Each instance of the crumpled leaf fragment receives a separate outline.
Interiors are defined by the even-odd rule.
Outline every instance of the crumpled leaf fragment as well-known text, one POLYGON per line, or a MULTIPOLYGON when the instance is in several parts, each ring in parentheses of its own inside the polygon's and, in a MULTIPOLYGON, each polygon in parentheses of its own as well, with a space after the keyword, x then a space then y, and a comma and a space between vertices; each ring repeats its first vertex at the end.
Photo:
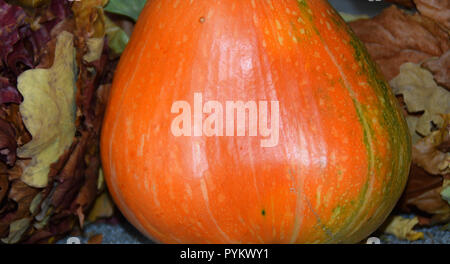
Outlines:
POLYGON ((22 236, 30 226, 31 220, 30 218, 22 218, 24 219, 17 220, 11 223, 10 228, 9 235, 7 238, 1 239, 2 242, 8 244, 13 244, 19 242, 22 236))
POLYGON ((105 17, 106 35, 107 33, 108 40, 108 44, 114 54, 118 55, 122 53, 124 50, 129 41, 129 37, 124 30, 117 25, 110 19, 107 17, 105 17))
POLYGON ((445 27, 447 31, 450 30, 450 1, 446 0, 414 0, 416 7, 420 13, 427 17, 436 21, 441 25, 445 27))
POLYGON ((419 222, 418 218, 416 217, 410 219, 399 216, 394 216, 388 220, 387 226, 383 229, 384 233, 390 234, 400 239, 411 241, 415 241, 424 238, 424 233, 415 231, 413 229, 419 222))
POLYGON ((434 78, 437 83, 445 88, 450 91, 450 51, 448 51, 440 57, 438 58, 431 58, 426 61, 421 66, 427 69, 431 72, 433 73, 434 78))
POLYGON ((10 83, 8 79, 0 76, 0 104, 9 103, 14 103, 19 104, 23 101, 19 93, 16 88, 12 85, 10 83))
POLYGON ((92 208, 88 217, 88 221, 93 222, 99 219, 106 218, 108 218, 112 216, 114 212, 114 204, 111 198, 108 193, 105 192, 99 196, 95 202, 92 208))
POLYGON ((386 9, 379 15, 371 19, 362 19, 349 23, 355 33, 365 44, 372 58, 377 62, 386 78, 390 80, 397 76, 399 73, 400 66, 407 62, 410 62, 419 64, 432 57, 439 57, 450 49, 449 33, 437 23, 431 19, 418 14, 408 14, 397 7, 393 6, 386 9))
POLYGON ((101 37, 102 38, 91 38, 87 40, 88 52, 89 53, 85 54, 83 58, 85 61, 90 63, 95 61, 99 59, 103 51, 104 41, 105 40, 101 37))
POLYGON ((429 173, 435 175, 444 175, 450 173, 450 153, 443 152, 438 149, 440 145, 449 140, 450 128, 450 114, 446 114, 448 115, 443 115, 444 123, 441 129, 437 131, 433 131, 430 135, 420 140, 415 144, 413 145, 412 152, 413 162, 419 166, 423 168, 429 173))
POLYGON ((424 112, 420 117, 412 116, 407 116, 407 119, 412 119, 419 118, 415 121, 408 120, 409 125, 413 125, 416 121, 416 125, 410 129, 412 135, 416 132, 423 136, 427 136, 430 135, 433 129, 433 124, 438 127, 442 127, 444 122, 441 114, 450 114, 450 92, 436 84, 431 73, 416 64, 410 63, 406 63, 400 67, 400 74, 390 82, 391 87, 396 95, 402 95, 406 104, 408 112, 413 113, 424 112))
POLYGON ((440 193, 443 199, 447 201, 450 205, 450 179, 445 179, 443 184, 441 193, 440 193))
POLYGON ((12 52, 14 48, 14 44, 18 42, 20 38, 19 31, 19 27, 23 26, 25 22, 26 15, 23 9, 17 6, 11 5, 4 1, 5 0, 0 0, 0 56, 0 60, 6 61, 8 55, 12 52))
MULTIPOLYGON (((3 199, 6 195, 8 191, 9 187, 9 182, 7 176, 3 174, 0 174, 0 204, 3 200, 3 199)), ((0 212, 1 214, 1 209, 0 212)))
POLYGON ((86 40, 90 38, 96 38, 103 37, 105 33, 104 16, 103 6, 107 3, 108 0, 83 0, 83 1, 75 1, 72 7, 72 11, 74 12, 76 25, 76 34, 79 36, 84 36, 86 40))
POLYGON ((15 132, 13 128, 10 123, 0 118, 0 160, 1 160, 7 164, 7 165, 12 166, 15 164, 16 158, 16 153, 17 145, 16 141, 15 132))
POLYGON ((49 69, 39 69, 29 70, 21 74, 18 79, 18 88, 24 98, 24 102, 21 104, 20 109, 26 127, 33 137, 32 141, 17 150, 20 157, 31 157, 31 163, 25 168, 21 178, 24 182, 31 186, 38 187, 45 187, 48 182, 48 174, 50 169, 50 165, 58 159, 62 154, 72 143, 75 132, 75 111, 76 107, 75 102, 75 63, 73 43, 73 35, 67 32, 62 32, 57 38, 57 45, 55 51, 55 60, 53 66, 49 69))
POLYGON ((130 0, 126 1, 120 0, 109 0, 108 4, 105 7, 105 11, 112 13, 126 16, 134 20, 136 22, 141 12, 144 7, 147 0, 130 0))

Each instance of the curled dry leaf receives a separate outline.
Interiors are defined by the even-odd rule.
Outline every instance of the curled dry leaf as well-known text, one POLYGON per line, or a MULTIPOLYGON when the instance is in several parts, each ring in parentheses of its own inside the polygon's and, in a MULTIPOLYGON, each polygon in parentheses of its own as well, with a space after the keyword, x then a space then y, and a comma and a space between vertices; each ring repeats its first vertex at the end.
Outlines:
POLYGON ((113 203, 111 198, 108 193, 105 192, 97 198, 93 207, 89 214, 88 219, 91 223, 99 219, 106 218, 108 218, 112 216, 114 212, 114 203, 113 203))
MULTIPOLYGON (((47 175, 41 174, 48 184, 41 183, 43 187, 38 188, 32 187, 23 181, 23 170, 33 166, 33 159, 17 159, 12 167, 0 161, 0 236, 1 242, 13 243, 17 242, 30 243, 50 243, 75 228, 79 228, 97 197, 105 188, 98 188, 100 182, 98 175, 100 165, 98 143, 102 119, 113 71, 117 62, 105 45, 104 19, 102 6, 106 1, 89 0, 73 2, 66 0, 48 0, 49 4, 36 8, 27 7, 27 13, 19 7, 5 4, 4 0, 0 0, 0 5, 9 7, 10 12, 0 14, 0 23, 9 24, 11 31, 0 31, 0 118, 12 127, 12 131, 6 129, 0 136, 0 159, 4 142, 15 142, 21 149, 33 145, 36 139, 46 140, 49 149, 62 142, 59 137, 67 137, 67 143, 62 152, 55 153, 53 163, 49 162, 47 175), (70 106, 72 132, 70 137, 61 134, 58 126, 53 126, 45 133, 55 135, 54 139, 47 139, 33 129, 25 125, 20 111, 23 106, 21 97, 16 88, 18 75, 30 68, 46 72, 52 71, 58 67, 58 60, 64 60, 65 70, 54 72, 48 82, 51 87, 56 81, 61 90, 51 89, 47 97, 54 100, 39 100, 49 108, 55 105, 63 111, 54 111, 60 116, 48 115, 40 110, 35 94, 31 96, 34 100, 35 112, 41 112, 37 118, 41 117, 44 125, 55 120, 63 121, 70 106), (68 33, 73 34, 75 47, 64 51, 58 47, 58 39, 68 33), (65 96, 58 96, 57 92, 73 94, 72 99, 65 96), (7 49, 1 49, 6 40, 12 43, 7 49), (71 83, 59 82, 61 78, 71 79, 71 83), (12 101, 18 104, 3 104, 12 101), (33 133, 32 138, 26 127, 33 133), (71 91, 66 91, 67 87, 72 87, 71 91), (2 135, 8 135, 5 139, 2 135), (76 79, 76 90, 74 85, 76 79)), ((41 84, 34 79, 33 88, 40 88, 41 84)), ((30 93, 24 92, 24 98, 30 102, 30 93)))
POLYGON ((412 151, 413 162, 419 166, 423 168, 429 173, 435 175, 444 175, 450 173, 450 153, 446 153, 439 150, 438 147, 446 141, 444 140, 448 140, 448 136, 450 132, 450 114, 446 114, 448 115, 443 115, 444 123, 441 129, 433 132, 428 136, 420 140, 413 146, 412 151))
POLYGON ((406 63, 400 67, 400 74, 390 82, 391 87, 396 95, 402 95, 409 113, 422 113, 419 117, 414 115, 408 115, 407 118, 411 134, 413 137, 413 144, 420 138, 415 134, 417 133, 422 136, 427 136, 431 134, 434 126, 443 127, 444 121, 442 114, 450 114, 450 92, 436 84, 431 73, 416 64, 410 63, 406 63))
POLYGON ((448 90, 450 91, 450 51, 448 51, 440 57, 438 58, 434 57, 429 59, 422 64, 422 68, 423 67, 427 69, 431 72, 433 73, 435 81, 440 85, 444 87, 448 90))
POLYGON ((422 15, 423 15, 438 22, 441 25, 448 31, 450 30, 450 1, 446 0, 414 0, 416 7, 422 15))
POLYGON ((1 160, 7 164, 7 165, 12 166, 15 164, 16 158, 16 153, 17 145, 15 137, 15 132, 13 128, 10 123, 5 120, 0 118, 0 160, 1 160))
POLYGON ((440 193, 442 198, 450 204, 450 177, 447 179, 445 179, 443 184, 441 193, 440 193))
POLYGON ((372 57, 380 66, 383 73, 389 81, 399 74, 400 66, 406 62, 421 63, 432 57, 439 57, 449 50, 450 46, 449 39, 449 33, 442 28, 439 24, 432 20, 419 14, 410 15, 393 6, 386 9, 379 15, 371 19, 362 19, 349 23, 356 34, 365 44, 372 57))
POLYGON ((393 235, 400 239, 411 241, 415 241, 424 238, 424 233, 415 231, 413 229, 419 222, 418 218, 416 217, 410 219, 399 216, 395 216, 387 220, 387 226, 383 230, 385 233, 393 235))
POLYGON ((55 60, 51 69, 37 69, 29 70, 21 74, 18 79, 18 88, 24 97, 24 101, 20 106, 20 110, 26 127, 33 137, 33 140, 19 149, 17 154, 24 158, 31 158, 31 163, 25 168, 21 179, 30 186, 39 187, 46 187, 48 182, 48 176, 50 169, 50 164, 54 163, 72 143, 75 132, 75 63, 73 41, 73 35, 67 32, 62 32, 57 38, 57 45, 55 51, 55 60))

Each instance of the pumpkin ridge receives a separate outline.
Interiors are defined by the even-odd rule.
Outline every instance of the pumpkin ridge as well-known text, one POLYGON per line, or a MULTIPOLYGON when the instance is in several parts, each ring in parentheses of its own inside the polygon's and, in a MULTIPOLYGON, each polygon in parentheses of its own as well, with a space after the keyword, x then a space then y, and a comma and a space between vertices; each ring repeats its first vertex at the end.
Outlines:
MULTIPOLYGON (((365 206, 364 201, 372 194, 373 190, 374 176, 372 171, 374 167, 375 161, 373 154, 373 139, 372 130, 369 123, 363 113, 363 108, 356 98, 356 95, 342 68, 338 63, 336 58, 332 53, 327 43, 323 38, 316 26, 314 14, 308 13, 306 17, 311 21, 311 25, 322 43, 327 55, 328 55, 335 67, 338 71, 341 78, 342 85, 348 92, 354 104, 354 107, 362 128, 364 136, 364 144, 366 147, 366 151, 368 160, 367 169, 367 179, 365 184, 366 188, 363 188, 361 193, 362 197, 358 197, 358 204, 354 212, 347 220, 347 222, 338 234, 342 233, 349 228, 362 216, 365 211, 363 208, 368 206, 365 206)), ((308 6, 305 0, 298 0, 298 4, 308 6)), ((328 243, 339 242, 332 239, 328 241, 328 243)), ((333 9, 330 5, 329 9, 333 9)), ((333 237, 340 237, 337 235, 333 237)))

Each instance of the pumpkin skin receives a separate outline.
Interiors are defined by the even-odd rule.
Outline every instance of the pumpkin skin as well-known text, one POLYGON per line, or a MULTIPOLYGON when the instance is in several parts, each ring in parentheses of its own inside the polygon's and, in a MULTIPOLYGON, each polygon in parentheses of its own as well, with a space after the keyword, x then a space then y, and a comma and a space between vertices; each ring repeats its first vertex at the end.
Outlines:
POLYGON ((352 243, 361 241, 378 227, 392 210, 405 185, 411 161, 409 132, 395 98, 363 46, 328 2, 323 0, 213 1, 208 0, 176 1, 151 0, 147 2, 116 72, 103 126, 101 141, 101 156, 107 184, 116 203, 128 220, 150 238, 163 243, 352 243), (171 132, 171 122, 176 115, 171 113, 172 102, 183 100, 192 103, 195 92, 201 92, 205 100, 216 100, 225 104, 225 100, 258 101, 280 101, 280 132, 278 146, 262 149, 259 137, 176 137, 171 132))

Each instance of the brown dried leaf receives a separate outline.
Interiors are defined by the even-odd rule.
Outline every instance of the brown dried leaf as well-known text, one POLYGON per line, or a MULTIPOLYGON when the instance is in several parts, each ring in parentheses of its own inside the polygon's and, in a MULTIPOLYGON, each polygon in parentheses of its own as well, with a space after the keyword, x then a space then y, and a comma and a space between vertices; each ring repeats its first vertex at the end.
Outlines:
POLYGON ((1 160, 10 166, 14 166, 16 159, 16 155, 17 145, 15 137, 15 132, 13 128, 10 123, 0 118, 0 160, 1 160))
POLYGON ((417 216, 411 219, 405 218, 401 216, 396 216, 388 219, 387 224, 383 231, 388 234, 392 234, 398 238, 410 241, 415 241, 424 238, 424 233, 415 231, 413 229, 419 222, 417 216))
POLYGON ((425 68, 432 72, 435 80, 438 84, 444 87, 448 90, 450 91, 450 51, 448 51, 439 58, 432 58, 424 62, 421 66, 425 68))
POLYGON ((441 25, 448 31, 450 30, 450 1, 446 0, 413 0, 417 8, 421 14, 427 17, 436 21, 441 25))
POLYGON ((399 74, 399 69, 401 65, 407 62, 420 63, 431 57, 439 57, 450 49, 449 34, 444 29, 431 19, 422 16, 418 14, 412 15, 408 14, 393 6, 386 9, 379 15, 371 19, 365 19, 359 20, 349 23, 356 34, 365 44, 372 57, 380 66, 382 71, 388 80, 390 80, 399 74))
POLYGON ((446 114, 448 115, 443 115, 444 122, 445 122, 443 126, 440 130, 432 132, 430 135, 420 140, 413 146, 412 151, 412 158, 414 163, 423 168, 429 173, 435 175, 444 175, 450 173, 450 153, 441 152, 438 148, 442 143, 447 144, 445 141, 448 136, 450 132, 450 114, 446 114))
MULTIPOLYGON (((9 183, 7 175, 3 173, 0 173, 0 204, 1 204, 3 199, 8 191, 9 187, 9 183)), ((3 165, 4 166, 0 165, 0 170, 4 170, 7 168, 3 165)), ((1 215, 1 210, 0 213, 1 215)))
POLYGON ((417 135, 428 136, 435 129, 434 126, 440 128, 444 126, 444 121, 442 114, 450 114, 450 92, 436 84, 431 73, 416 64, 410 63, 405 63, 400 68, 400 75, 391 80, 390 84, 393 90, 396 95, 402 95, 408 111, 410 113, 421 114, 419 115, 410 115, 406 116, 414 144, 421 138, 417 135))

